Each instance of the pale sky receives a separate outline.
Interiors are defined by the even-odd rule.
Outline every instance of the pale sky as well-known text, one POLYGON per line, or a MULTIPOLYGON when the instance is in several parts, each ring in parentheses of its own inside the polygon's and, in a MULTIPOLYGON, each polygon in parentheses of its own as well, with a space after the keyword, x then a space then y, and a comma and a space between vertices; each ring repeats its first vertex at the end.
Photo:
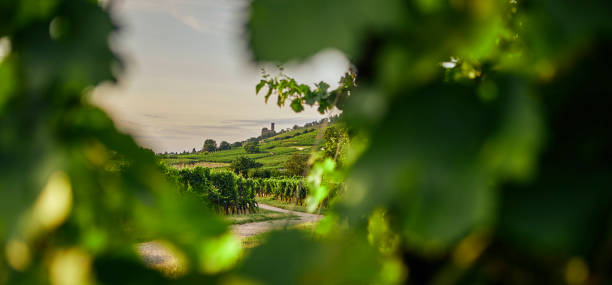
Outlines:
MULTIPOLYGON (((255 86, 260 78, 259 67, 254 64, 248 51, 244 27, 246 21, 248 1, 240 0, 117 0, 112 10, 122 29, 112 44, 126 62, 126 69, 118 85, 103 85, 94 90, 93 101, 107 111, 120 129, 133 135, 140 144, 157 152, 199 149, 207 137, 231 142, 259 135, 261 127, 269 127, 269 122, 276 122, 277 129, 290 127, 323 118, 314 108, 295 114, 288 105, 280 109, 273 98, 266 105, 262 94, 255 96, 255 86)), ((348 69, 349 63, 341 52, 327 49, 302 63, 287 63, 285 73, 304 83, 312 85, 322 80, 333 86, 348 69)), ((277 72, 272 64, 265 68, 270 72, 277 72)))

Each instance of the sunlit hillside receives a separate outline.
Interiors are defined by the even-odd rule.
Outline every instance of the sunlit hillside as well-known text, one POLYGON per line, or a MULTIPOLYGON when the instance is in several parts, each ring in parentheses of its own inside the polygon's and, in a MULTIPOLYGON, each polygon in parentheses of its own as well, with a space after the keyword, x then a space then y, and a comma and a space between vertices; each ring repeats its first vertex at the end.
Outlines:
POLYGON ((293 154, 298 153, 309 154, 322 136, 327 127, 319 127, 313 127, 301 128, 260 140, 260 151, 257 153, 247 153, 243 147, 233 147, 229 150, 223 150, 212 152, 203 152, 184 154, 163 154, 158 156, 170 166, 179 167, 177 168, 200 166, 212 168, 226 167, 237 158, 243 155, 256 160, 258 162, 263 164, 263 169, 278 169, 282 168, 285 161, 293 154))

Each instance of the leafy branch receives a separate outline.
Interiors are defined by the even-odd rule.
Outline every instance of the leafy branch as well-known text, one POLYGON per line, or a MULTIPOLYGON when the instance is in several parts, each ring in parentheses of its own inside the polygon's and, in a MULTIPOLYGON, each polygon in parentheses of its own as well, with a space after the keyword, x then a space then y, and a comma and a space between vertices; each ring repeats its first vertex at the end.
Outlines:
POLYGON ((356 87, 356 73, 351 68, 339 81, 339 87, 330 91, 330 85, 322 81, 315 84, 315 88, 311 88, 308 84, 299 84, 295 79, 288 76, 283 73, 283 68, 279 66, 280 74, 276 76, 272 76, 262 68, 262 78, 256 86, 256 95, 260 92, 263 87, 267 87, 267 92, 265 96, 265 102, 267 103, 269 99, 273 94, 277 94, 277 106, 283 106, 287 100, 291 101, 291 108, 296 112, 300 112, 304 110, 304 104, 311 106, 318 105, 317 110, 322 114, 334 107, 342 110, 347 98, 351 95, 351 91, 356 87))

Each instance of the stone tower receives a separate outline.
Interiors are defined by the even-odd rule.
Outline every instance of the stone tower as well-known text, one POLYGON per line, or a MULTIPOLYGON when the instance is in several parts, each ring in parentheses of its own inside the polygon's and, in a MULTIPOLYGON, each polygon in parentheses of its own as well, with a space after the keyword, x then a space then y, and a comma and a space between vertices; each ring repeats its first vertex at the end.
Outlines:
POLYGON ((271 131, 274 132, 275 130, 275 123, 272 122, 271 125, 271 131))

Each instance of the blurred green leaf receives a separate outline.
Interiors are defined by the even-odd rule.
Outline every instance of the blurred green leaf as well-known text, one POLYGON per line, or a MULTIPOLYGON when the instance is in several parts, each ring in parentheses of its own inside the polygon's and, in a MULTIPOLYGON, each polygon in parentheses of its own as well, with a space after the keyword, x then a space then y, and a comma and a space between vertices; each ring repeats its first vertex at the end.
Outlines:
POLYGON ((495 213, 497 196, 492 187, 497 179, 509 177, 515 178, 528 177, 532 173, 535 162, 533 158, 540 148, 541 134, 541 120, 537 114, 537 105, 527 94, 519 79, 498 76, 489 78, 506 87, 492 102, 479 99, 475 85, 444 83, 427 86, 408 95, 396 98, 386 116, 372 133, 372 140, 369 148, 353 168, 345 202, 344 212, 354 219, 379 207, 389 207, 391 213, 398 216, 397 227, 403 234, 409 246, 430 250, 440 250, 448 247, 475 228, 490 226, 495 219, 495 213))
POLYGON ((368 0, 349 1, 345 0, 331 0, 299 1, 291 2, 274 0, 253 1, 249 23, 249 29, 267 32, 251 34, 250 44, 257 60, 268 61, 285 61, 295 58, 303 58, 313 55, 320 50, 326 48, 338 48, 350 57, 360 54, 364 51, 359 46, 365 39, 366 32, 392 27, 400 22, 403 9, 402 2, 394 0, 386 1, 382 4, 376 1, 368 0))
POLYGON ((382 258, 369 246, 365 240, 354 236, 347 236, 342 240, 318 242, 298 231, 284 231, 270 234, 265 244, 254 249, 246 258, 238 273, 251 278, 264 284, 369 284, 373 283, 384 284, 392 284, 401 281, 389 276, 391 280, 385 280, 380 274, 380 266, 382 258))

